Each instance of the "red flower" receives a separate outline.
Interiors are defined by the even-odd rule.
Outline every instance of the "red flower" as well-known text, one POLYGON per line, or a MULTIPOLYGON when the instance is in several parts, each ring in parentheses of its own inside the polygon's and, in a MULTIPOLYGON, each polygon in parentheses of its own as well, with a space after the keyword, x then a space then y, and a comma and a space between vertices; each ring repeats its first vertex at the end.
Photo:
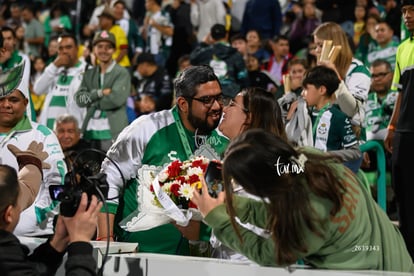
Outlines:
POLYGON ((203 162, 202 160, 195 160, 194 162, 193 160, 191 167, 194 167, 192 168, 197 167, 202 167, 200 166, 204 163, 203 162))
POLYGON ((180 175, 181 170, 181 166, 182 164, 179 160, 175 160, 175 161, 171 163, 171 164, 168 168, 168 173, 169 177, 174 178, 180 175))
POLYGON ((183 185, 186 181, 185 180, 185 177, 184 176, 180 176, 176 178, 176 180, 181 182, 183 185))
POLYGON ((171 193, 176 196, 177 196, 178 198, 179 194, 180 185, 176 184, 172 184, 170 188, 171 193))
POLYGON ((154 193, 154 189, 152 183, 150 186, 150 190, 153 194, 154 193))
POLYGON ((194 174, 190 176, 189 177, 189 181, 187 181, 191 184, 192 184, 196 182, 200 181, 199 176, 195 174, 194 174))

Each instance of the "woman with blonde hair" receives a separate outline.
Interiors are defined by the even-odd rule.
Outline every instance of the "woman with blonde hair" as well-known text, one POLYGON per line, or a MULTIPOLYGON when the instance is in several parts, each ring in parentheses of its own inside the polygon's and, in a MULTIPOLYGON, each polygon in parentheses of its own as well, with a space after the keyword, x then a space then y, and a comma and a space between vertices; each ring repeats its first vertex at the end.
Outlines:
POLYGON ((370 88, 371 80, 368 68, 360 61, 354 58, 352 50, 349 43, 349 40, 346 34, 338 24, 333 22, 325 22, 316 28, 313 34, 316 47, 316 54, 320 56, 324 40, 331 40, 333 46, 341 45, 341 49, 337 57, 333 63, 326 61, 321 61, 320 63, 329 67, 337 72, 339 78, 343 81, 341 86, 335 93, 336 98, 341 110, 353 119, 353 125, 360 127, 364 119, 363 106, 364 101, 367 99, 370 88), (349 97, 351 93, 353 97, 349 97))

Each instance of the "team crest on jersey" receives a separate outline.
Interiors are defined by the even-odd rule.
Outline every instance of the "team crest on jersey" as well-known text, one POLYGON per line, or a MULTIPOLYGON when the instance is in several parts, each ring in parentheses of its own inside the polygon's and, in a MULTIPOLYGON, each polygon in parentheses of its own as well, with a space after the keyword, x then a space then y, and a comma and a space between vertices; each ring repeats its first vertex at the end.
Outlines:
POLYGON ((213 70, 216 76, 220 79, 220 78, 224 78, 227 74, 228 71, 226 62, 218 58, 214 55, 212 60, 211 60, 209 64, 210 66, 213 70))
POLYGON ((321 123, 318 128, 318 133, 321 135, 323 135, 327 133, 328 129, 327 124, 325 123, 321 123))

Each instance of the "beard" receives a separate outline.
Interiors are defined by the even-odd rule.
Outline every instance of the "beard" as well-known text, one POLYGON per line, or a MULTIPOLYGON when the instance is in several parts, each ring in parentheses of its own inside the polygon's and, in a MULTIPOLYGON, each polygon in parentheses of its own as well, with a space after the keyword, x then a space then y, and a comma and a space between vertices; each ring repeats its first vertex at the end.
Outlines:
POLYGON ((221 114, 221 110, 213 110, 207 113, 204 118, 196 117, 192 112, 190 108, 190 111, 188 115, 188 120, 192 126, 196 129, 198 129, 198 133, 201 134, 205 135, 209 134, 215 129, 216 129, 220 121, 221 120, 218 120, 211 125, 208 122, 208 116, 216 113, 221 114))

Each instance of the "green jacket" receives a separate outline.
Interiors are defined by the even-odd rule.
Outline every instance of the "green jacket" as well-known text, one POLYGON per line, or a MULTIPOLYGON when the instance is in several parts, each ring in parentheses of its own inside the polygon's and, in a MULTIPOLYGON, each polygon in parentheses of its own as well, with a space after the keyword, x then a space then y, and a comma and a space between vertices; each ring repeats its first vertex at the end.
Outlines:
MULTIPOLYGON (((329 214, 333 204, 328 200, 310 193, 310 201, 317 219, 321 221, 318 231, 322 232, 323 238, 317 235, 304 226, 304 241, 308 249, 307 253, 297 252, 297 259, 301 259, 317 268, 324 269, 335 269, 362 270, 366 269, 407 272, 414 271, 413 263, 408 253, 403 239, 397 227, 390 222, 387 216, 379 207, 354 175, 339 164, 331 164, 332 169, 336 171, 338 176, 346 185, 347 191, 344 195, 344 205, 334 217, 329 214)), ((204 221, 213 228, 213 232, 222 243, 252 260, 262 265, 274 266, 285 265, 276 263, 275 244, 272 239, 259 236, 244 228, 238 227, 245 242, 240 242, 232 227, 225 205, 220 205, 214 209, 205 217, 204 221)), ((243 224, 249 223, 265 229, 267 224, 267 215, 266 203, 243 197, 235 197, 234 204, 237 216, 243 224)))
POLYGON ((78 90, 75 94, 75 102, 81 107, 87 107, 87 111, 82 128, 83 133, 84 132, 90 120, 98 109, 105 112, 109 122, 110 132, 112 136, 112 139, 116 139, 118 135, 128 124, 126 109, 126 105, 127 99, 130 94, 131 86, 131 80, 129 72, 124 68, 115 63, 114 63, 104 75, 103 82, 101 85, 100 70, 99 66, 90 69, 85 72, 80 86, 78 90), (102 90, 106 88, 111 88, 112 92, 106 96, 102 94, 102 90))

